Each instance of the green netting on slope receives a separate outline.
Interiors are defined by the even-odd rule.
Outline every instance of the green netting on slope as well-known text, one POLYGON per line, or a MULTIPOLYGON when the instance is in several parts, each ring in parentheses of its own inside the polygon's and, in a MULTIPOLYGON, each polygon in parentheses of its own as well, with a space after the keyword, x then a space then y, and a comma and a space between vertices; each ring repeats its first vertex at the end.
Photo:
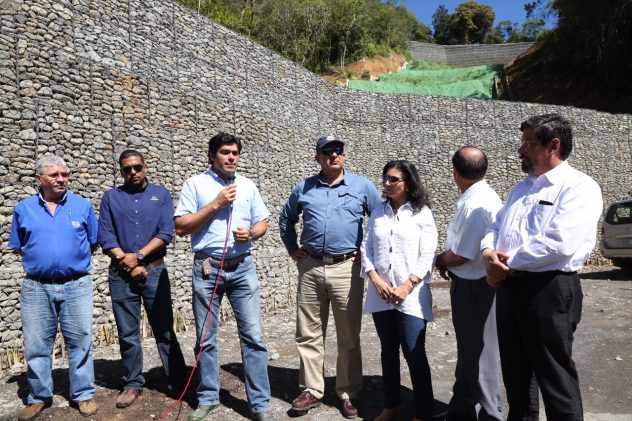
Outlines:
POLYGON ((360 90, 383 93, 411 93, 429 95, 436 95, 488 99, 492 98, 492 88, 493 78, 502 72, 503 65, 486 65, 467 67, 454 67, 435 63, 420 61, 414 61, 408 65, 406 69, 392 74, 382 75, 379 81, 349 80, 349 87, 360 90))

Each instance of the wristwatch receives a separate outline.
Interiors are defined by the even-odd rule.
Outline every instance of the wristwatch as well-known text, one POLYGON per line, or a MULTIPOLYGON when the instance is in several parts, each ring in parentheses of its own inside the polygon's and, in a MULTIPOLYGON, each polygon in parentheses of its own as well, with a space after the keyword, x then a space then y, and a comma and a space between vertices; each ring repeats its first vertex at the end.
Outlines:
POLYGON ((140 250, 136 252, 137 262, 138 260, 139 265, 142 264, 145 258, 145 256, 140 250))

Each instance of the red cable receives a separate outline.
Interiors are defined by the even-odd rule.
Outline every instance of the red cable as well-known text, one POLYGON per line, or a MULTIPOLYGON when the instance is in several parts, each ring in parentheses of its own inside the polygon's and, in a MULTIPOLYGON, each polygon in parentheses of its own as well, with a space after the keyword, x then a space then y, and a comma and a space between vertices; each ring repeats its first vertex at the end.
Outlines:
POLYGON ((172 414, 176 407, 180 404, 190 385, 193 376, 195 372, 204 347, 204 343, 210 330, 212 319, 212 309, 214 299, 220 280, 228 247, 228 244, 230 236, 232 223, 233 207, 231 202, 230 207, 230 212, 225 241, 224 248, 220 265, 212 295, 209 304, 209 308, 207 320, 207 324, 203 326, 204 330, 204 334, 203 338, 200 342, 200 348, 190 375, 183 391, 178 399, 165 415, 160 418, 160 421, 164 421, 172 414))

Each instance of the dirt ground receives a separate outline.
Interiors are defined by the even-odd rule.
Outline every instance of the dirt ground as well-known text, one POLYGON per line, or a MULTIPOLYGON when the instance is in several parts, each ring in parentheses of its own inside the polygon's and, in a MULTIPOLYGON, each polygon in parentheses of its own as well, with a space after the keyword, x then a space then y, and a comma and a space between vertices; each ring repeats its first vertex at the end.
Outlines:
MULTIPOLYGON (((590 267, 582 274, 584 297, 583 317, 576 334, 574 354, 580 375, 586 421, 615 421, 632 420, 632 280, 615 267, 590 267)), ((95 349, 95 370, 98 389, 96 399, 100 407, 98 414, 90 418, 94 420, 184 420, 195 404, 195 393, 190 391, 180 405, 166 395, 154 341, 149 339, 144 342, 146 388, 138 401, 131 407, 123 410, 115 408, 122 372, 117 345, 95 349), (169 417, 163 418, 172 407, 174 411, 169 417)), ((293 338, 295 311, 291 308, 264 317, 264 328, 270 356, 269 371, 272 388, 271 411, 279 421, 297 417, 289 411, 291 401, 298 395, 298 360, 293 338)), ((456 357, 455 338, 451 322, 447 282, 434 282, 433 289, 436 322, 429 326, 426 344, 432 371, 437 413, 444 411, 450 398, 456 357)), ((249 412, 246 400, 238 340, 234 323, 226 322, 220 326, 219 334, 221 361, 221 406, 207 419, 212 420, 233 420, 248 419, 249 412)), ((364 316, 362 338, 365 388, 358 400, 359 419, 373 419, 381 410, 381 371, 379 363, 379 344, 370 316, 364 316)), ((27 394, 24 367, 0 372, 0 420, 15 419, 27 394)), ((299 418, 303 420, 343 420, 334 390, 335 374, 335 330, 330 326, 327 339, 328 347, 326 359, 326 393, 323 406, 299 418)), ((56 359, 53 370, 55 393, 53 406, 45 411, 37 420, 86 420, 68 403, 67 386, 67 363, 56 359)), ((190 370, 193 364, 194 331, 190 330, 178 335, 190 370)), ((409 418, 412 419, 412 395, 407 370, 403 369, 403 396, 409 418)))

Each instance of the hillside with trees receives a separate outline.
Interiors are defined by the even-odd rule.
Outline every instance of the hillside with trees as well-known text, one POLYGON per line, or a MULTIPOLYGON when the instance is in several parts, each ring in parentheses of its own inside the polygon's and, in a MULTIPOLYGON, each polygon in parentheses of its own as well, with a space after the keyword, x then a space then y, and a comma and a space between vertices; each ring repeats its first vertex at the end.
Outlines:
POLYGON ((576 106, 612 112, 632 113, 632 9, 632 0, 604 0, 597 2, 590 0, 555 0, 549 6, 557 16, 557 27, 544 36, 541 42, 517 58, 507 66, 506 73, 508 77, 511 100, 576 106))
POLYGON ((237 32, 252 38, 263 45, 315 72, 322 73, 329 71, 332 66, 343 67, 347 64, 365 57, 380 55, 387 56, 391 50, 404 54, 408 47, 408 40, 431 41, 431 31, 429 27, 419 22, 417 18, 396 0, 383 1, 375 0, 177 0, 182 4, 237 32))

